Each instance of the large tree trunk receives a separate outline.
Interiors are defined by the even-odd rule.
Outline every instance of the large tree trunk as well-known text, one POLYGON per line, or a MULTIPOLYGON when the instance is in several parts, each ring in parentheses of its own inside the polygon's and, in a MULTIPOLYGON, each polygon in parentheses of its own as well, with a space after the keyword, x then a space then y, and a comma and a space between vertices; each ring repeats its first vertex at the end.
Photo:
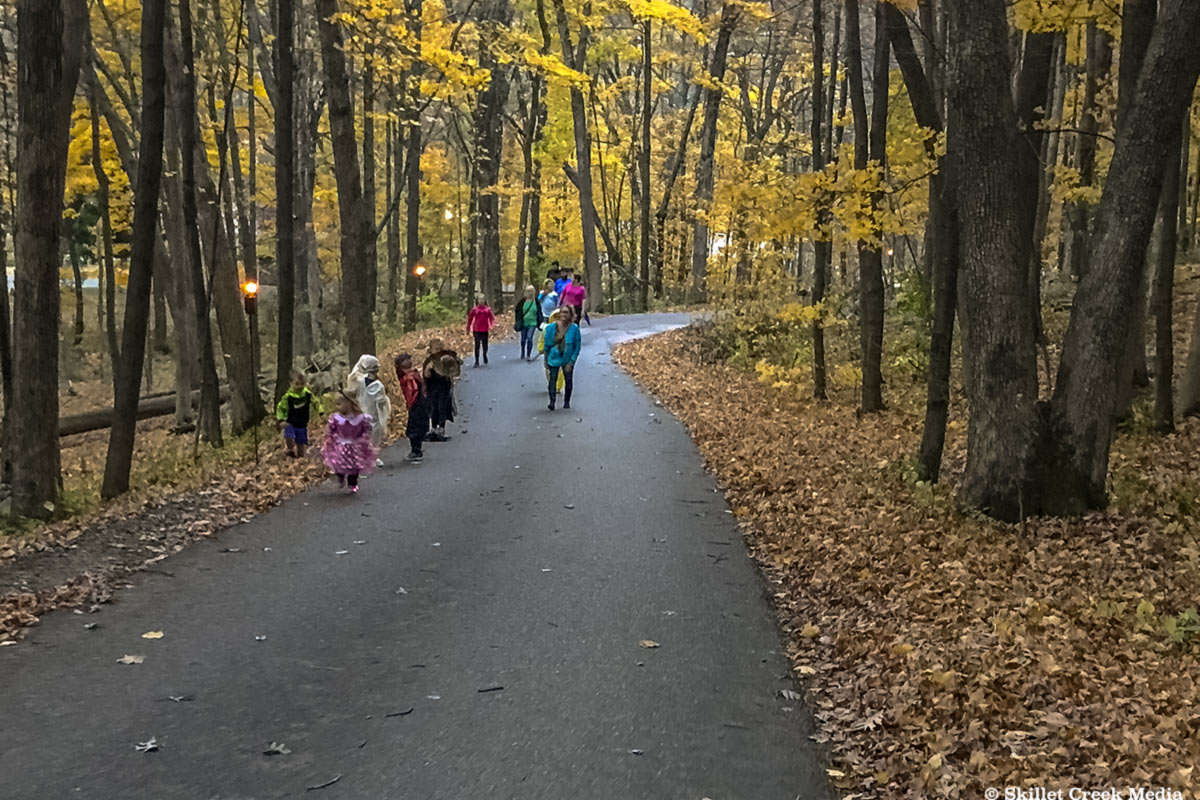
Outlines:
POLYGON ((277 28, 274 44, 276 77, 275 128, 276 241, 276 256, 278 308, 277 363, 274 398, 282 397, 290 385, 294 359, 296 281, 295 258, 295 177, 296 173, 294 128, 295 116, 294 89, 295 70, 294 47, 294 0, 276 0, 277 28))
POLYGON ((1048 116, 1052 69, 1057 51, 1057 34, 1049 32, 1026 32, 1024 36, 1024 45, 1016 87, 1015 111, 1021 137, 1013 167, 1019 177, 1019 203, 1018 212, 1030 243, 1028 269, 1029 307, 1027 311, 1028 324, 1034 329, 1035 340, 1040 337, 1042 327, 1039 288, 1041 271, 1040 242, 1036 232, 1041 187, 1045 173, 1044 160, 1046 134, 1044 123, 1048 116))
POLYGON ((509 67, 498 62, 496 52, 499 28, 508 26, 512 19, 512 10, 508 0, 485 0, 479 10, 478 23, 480 27, 480 65, 490 71, 490 79, 486 88, 480 93, 474 115, 476 137, 475 154, 479 179, 478 203, 481 268, 484 295, 490 306, 500 312, 503 306, 501 266, 500 217, 500 199, 497 193, 502 156, 504 107, 509 93, 509 67))
POLYGON ((1176 141, 1200 71, 1200 48, 1193 46, 1200 33, 1200 4, 1185 0, 1167 0, 1123 125, 1118 130, 1114 155, 1098 212, 1096 245, 1091 267, 1078 288, 1063 349, 1050 420, 1053 449, 1044 454, 1046 467, 1044 511, 1057 514, 1103 507, 1107 501, 1105 490, 1122 353, 1131 327, 1128 310, 1145 270, 1145 255, 1169 159, 1178 159, 1178 151, 1170 146, 1176 141))
POLYGON ((12 514, 21 517, 46 517, 53 511, 58 497, 60 463, 57 437, 58 393, 58 352, 60 309, 59 246, 72 101, 78 78, 82 42, 87 23, 87 7, 79 0, 19 0, 17 7, 17 98, 18 104, 16 242, 14 316, 14 385, 20 388, 6 412, 11 423, 8 442, 13 468, 12 514))
POLYGON ((331 19, 338 11, 337 0, 316 0, 325 82, 329 105, 329 115, 338 195, 343 302, 349 358, 352 364, 363 354, 375 354, 376 342, 373 317, 376 289, 377 267, 370 259, 370 247, 374 231, 363 194, 353 111, 341 28, 331 19))
MULTIPOLYGON (((582 91, 577 85, 571 85, 570 93, 573 128, 575 142, 585 274, 589 295, 589 306, 598 311, 604 309, 604 292, 596 236, 596 215, 592 187, 592 170, 591 137, 587 122, 586 107, 582 91)), ((573 69, 582 73, 586 68, 586 56, 590 40, 590 31, 586 25, 580 25, 578 43, 573 46, 570 34, 568 17, 563 0, 554 0, 555 13, 564 62, 573 69)), ((585 7, 590 10, 590 2, 585 7)))
POLYGON ((142 96, 141 123, 132 240, 121 351, 123 355, 115 366, 113 414, 101 494, 105 498, 111 498, 128 491, 135 436, 141 375, 151 297, 164 138, 166 77, 164 59, 166 0, 146 0, 142 7, 141 32, 142 96))
MULTIPOLYGON (((1126 0, 1122 9, 1121 48, 1118 69, 1118 92, 1115 127, 1118 132, 1127 124, 1139 79, 1154 30, 1157 13, 1158 0, 1126 0)), ((1129 327, 1119 380, 1119 389, 1114 413, 1117 420, 1124 420, 1131 412, 1135 387, 1148 385, 1145 345, 1145 331, 1147 274, 1143 269, 1131 310, 1132 323, 1129 327)))
POLYGON ((165 150, 166 170, 162 188, 165 210, 162 214, 169 243, 170 261, 167 265, 161 242, 156 236, 156 270, 161 264, 163 272, 170 271, 169 300, 173 320, 176 351, 175 379, 176 393, 175 428, 181 432, 194 429, 195 415, 190 398, 192 390, 200 385, 198 334, 196 330, 195 297, 191 290, 192 270, 183 219, 178 126, 175 122, 178 115, 172 113, 167 115, 167 132, 165 150))
POLYGON ((965 311, 971 323, 965 332, 965 349, 972 367, 967 370, 967 393, 971 409, 966 470, 959 495, 963 503, 1012 522, 1032 510, 1034 484, 1030 466, 1037 423, 1037 381, 1033 332, 1029 320, 1028 262, 1032 239, 1020 206, 1022 178, 1013 168, 1020 149, 1029 145, 1018 141, 1016 114, 1007 79, 1009 73, 1008 32, 1004 0, 962 0, 953 4, 951 15, 953 20, 948 151, 963 174, 972 178, 957 183, 965 311))
POLYGON ((324 106, 323 101, 312 96, 314 76, 308 73, 314 67, 307 57, 301 69, 306 78, 296 82, 306 87, 305 102, 298 106, 303 110, 293 126, 296 144, 293 150, 295 169, 293 184, 296 195, 293 201, 294 221, 292 225, 294 290, 296 301, 294 321, 294 352, 308 354, 319 348, 324 338, 322 332, 323 288, 313 218, 313 208, 316 179, 316 158, 319 141, 319 126, 324 106))
MULTIPOLYGON (((818 314, 812 325, 813 363, 813 394, 816 399, 827 400, 827 378, 822 314, 827 280, 832 258, 832 244, 819 232, 814 235, 814 276, 812 296, 813 305, 818 308, 818 314)), ((824 171, 827 156, 822 149, 822 99, 824 95, 824 13, 821 0, 814 0, 812 15, 813 45, 813 97, 810 130, 812 153, 812 172, 817 173, 824 171)), ((818 209, 818 223, 823 228, 831 216, 831 210, 824 206, 818 209)))
MULTIPOLYGON (((724 2, 720 25, 709 65, 708 86, 705 90, 704 113, 700 136, 700 152, 696 170, 696 180, 693 201, 696 216, 693 231, 691 263, 691 283, 688 293, 688 302, 693 303, 707 303, 707 264, 709 252, 709 216, 712 204, 714 179, 714 160, 720 104, 723 93, 722 87, 731 37, 740 17, 740 7, 731 2, 724 2)), ((821 97, 820 89, 814 89, 814 97, 821 97)))

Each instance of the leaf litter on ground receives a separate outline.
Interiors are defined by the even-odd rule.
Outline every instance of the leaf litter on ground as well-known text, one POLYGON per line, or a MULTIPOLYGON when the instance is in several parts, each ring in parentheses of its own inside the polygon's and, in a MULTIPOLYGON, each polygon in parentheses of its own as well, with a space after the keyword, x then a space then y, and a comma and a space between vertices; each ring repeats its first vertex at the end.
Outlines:
POLYGON ((805 678, 805 694, 818 727, 814 738, 829 755, 832 783, 858 798, 976 798, 996 786, 1167 786, 1196 799, 1200 748, 1200 635, 1166 631, 1200 598, 1200 482, 1194 476, 1194 454, 1200 450, 1200 420, 1184 420, 1173 437, 1125 434, 1113 446, 1114 510, 1071 520, 1028 519, 1027 532, 959 512, 951 493, 966 460, 963 395, 956 382, 941 486, 915 485, 906 469, 919 445, 924 408, 923 384, 888 374, 889 411, 859 418, 853 387, 832 387, 830 403, 813 401, 809 387, 774 388, 747 370, 711 361, 695 328, 623 344, 615 351, 618 362, 687 427, 724 492, 753 557, 766 578, 795 672, 805 678))

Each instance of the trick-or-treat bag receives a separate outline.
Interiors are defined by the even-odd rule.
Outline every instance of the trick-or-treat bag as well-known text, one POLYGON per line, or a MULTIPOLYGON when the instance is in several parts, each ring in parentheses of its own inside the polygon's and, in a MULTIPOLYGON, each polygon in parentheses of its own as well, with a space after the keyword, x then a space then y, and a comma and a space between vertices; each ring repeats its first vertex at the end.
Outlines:
MULTIPOLYGON (((565 370, 560 369, 557 376, 556 387, 556 391, 562 391, 565 386, 565 370)), ((550 374, 549 368, 545 368, 547 382, 549 382, 550 374)))

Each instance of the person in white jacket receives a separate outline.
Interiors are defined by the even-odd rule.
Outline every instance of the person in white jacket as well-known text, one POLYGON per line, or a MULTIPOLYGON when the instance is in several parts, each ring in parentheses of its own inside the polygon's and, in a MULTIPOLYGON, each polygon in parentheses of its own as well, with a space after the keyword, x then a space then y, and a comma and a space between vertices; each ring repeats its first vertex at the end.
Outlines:
MULTIPOLYGON (((372 418, 371 443, 377 452, 381 450, 387 430, 391 409, 391 403, 384 385, 378 376, 380 365, 378 359, 372 355, 362 355, 349 374, 347 382, 347 389, 358 402, 363 412, 372 418)), ((377 466, 383 466, 382 460, 377 458, 377 466)))

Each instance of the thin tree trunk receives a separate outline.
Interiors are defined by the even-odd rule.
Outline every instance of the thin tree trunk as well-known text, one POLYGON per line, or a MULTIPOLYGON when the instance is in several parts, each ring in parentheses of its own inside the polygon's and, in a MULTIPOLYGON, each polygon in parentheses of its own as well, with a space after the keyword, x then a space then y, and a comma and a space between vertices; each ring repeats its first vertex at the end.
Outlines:
POLYGON ((68 220, 64 226, 64 237, 72 270, 75 302, 75 307, 73 333, 73 346, 77 347, 82 343, 85 330, 85 310, 83 288, 83 282, 78 244, 75 240, 73 225, 68 220))
POLYGON ((295 71, 294 46, 294 0, 276 0, 272 5, 277 15, 274 64, 276 72, 275 138, 276 230, 276 259, 278 291, 278 309, 277 366, 274 397, 278 400, 290 387, 294 358, 295 310, 296 302, 295 237, 295 179, 296 173, 294 127, 295 117, 294 89, 295 71))
MULTIPOLYGON (((399 275, 401 260, 400 235, 400 219, 398 213, 390 213, 387 220, 388 279, 386 302, 386 318, 389 323, 395 323, 397 319, 399 296, 399 275)), ((402 127, 393 121, 386 124, 386 150, 385 157, 386 191, 389 197, 402 191, 403 179, 401 152, 403 146, 402 127)))
MULTIPOLYGON (((408 90, 408 107, 406 118, 408 125, 407 152, 405 156, 406 185, 406 229, 405 326, 407 330, 415 330, 417 326, 417 301, 421 285, 415 269, 424 257, 420 234, 421 195, 420 186, 422 176, 421 157, 424 147, 424 137, 421 132, 420 119, 421 102, 419 89, 423 66, 418 58, 412 67, 408 90)), ((419 51, 422 32, 422 0, 406 0, 405 6, 408 14, 410 30, 418 44, 419 51)), ((472 247, 475 242, 475 216, 472 220, 472 247)), ((475 186, 473 177, 472 192, 472 210, 474 206, 475 186)), ((472 260, 472 281, 474 274, 474 260, 472 260)))
POLYGON ((475 155, 479 180, 478 205, 480 240, 480 263, 484 295, 492 309, 502 310, 504 301, 502 292, 500 225, 500 204, 497 192, 502 158, 503 134, 503 111, 509 92, 509 67, 498 62, 495 52, 499 28, 507 27, 512 21, 512 8, 507 0, 485 0, 479 8, 478 23, 480 27, 480 65, 490 71, 489 83, 479 96, 474 116, 476 135, 475 155))
MULTIPOLYGON (((861 408, 864 413, 874 413, 884 409, 882 392, 883 380, 881 369, 884 319, 884 288, 882 231, 876 228, 871 244, 859 243, 862 391, 861 408)), ((890 55, 883 4, 877 3, 875 18, 876 35, 873 68, 871 126, 869 135, 870 159, 873 167, 882 173, 886 168, 886 151, 890 61, 890 55)), ((872 217, 877 219, 884 200, 882 189, 871 196, 872 217)), ((859 146, 856 133, 856 163, 859 146)), ((869 142, 863 142, 861 147, 865 150, 869 142)))
POLYGON ((194 429, 195 417, 191 400, 193 389, 198 388, 200 383, 199 374, 198 335, 196 328, 195 297, 191 290, 192 267, 183 218, 180 174, 179 137, 176 113, 167 114, 167 130, 165 150, 166 171, 162 189, 166 211, 162 215, 169 242, 171 259, 168 265, 160 239, 156 238, 155 269, 162 272, 171 271, 169 297, 173 319, 176 356, 175 382, 176 390, 175 430, 180 433, 194 429))
POLYGON ((1179 191, 1183 166, 1182 142, 1186 141, 1183 135, 1190 135, 1190 120, 1185 118, 1180 139, 1175 144, 1177 157, 1169 160, 1162 188, 1158 216, 1156 258, 1153 298, 1152 303, 1156 329, 1154 425, 1157 431, 1165 433, 1174 432, 1174 402, 1173 393, 1174 353, 1172 312, 1174 281, 1179 229, 1178 219, 1179 191))
MULTIPOLYGON (((596 237, 596 213, 593 194, 591 136, 587 122, 586 107, 582 90, 573 84, 570 89, 570 96, 575 144, 580 202, 580 213, 586 282, 589 292, 589 306, 596 310, 604 310, 604 291, 596 237)), ((565 64, 582 73, 586 68, 586 56, 590 41, 590 31, 586 25, 580 25, 578 44, 572 44, 564 0, 554 0, 555 15, 565 64)), ((590 13, 590 2, 585 0, 585 14, 590 13)))
MULTIPOLYGON (((137 411, 151 297, 165 125, 166 83, 164 48, 166 17, 166 0, 145 0, 142 5, 141 35, 142 97, 141 122, 131 252, 120 358, 116 365, 113 414, 101 493, 103 498, 111 498, 128 491, 136 428, 137 411)), ((187 1, 182 0, 181 15, 188 14, 187 1)))
MULTIPOLYGON (((693 200, 696 215, 693 231, 691 262, 691 283, 688 293, 688 303, 704 303, 708 300, 707 279, 707 266, 710 234, 709 217, 712 205, 714 178, 714 160, 720 104, 723 92, 721 85, 724 79, 730 40, 740 17, 740 7, 728 1, 723 4, 720 26, 710 62, 708 79, 710 86, 705 89, 704 115, 700 136, 701 150, 697 164, 696 181, 693 200)), ((820 89, 814 89, 814 97, 822 96, 820 89)))
MULTIPOLYGON (((1081 188, 1091 187, 1094 181, 1097 146, 1096 135, 1099 129, 1097 102, 1101 82, 1111 69, 1112 51, 1110 34, 1092 21, 1087 26, 1087 45, 1085 87, 1076 157, 1076 163, 1081 188)), ((1070 234, 1069 257, 1068 261, 1070 274, 1074 279, 1081 279, 1087 268, 1090 233, 1091 204, 1077 200, 1071 204, 1067 212, 1070 234)))
POLYGON ((642 40, 642 93, 641 136, 638 157, 638 170, 641 186, 640 198, 639 251, 639 308, 644 312, 649 311, 650 269, 651 236, 652 232, 650 171, 652 152, 651 128, 653 67, 651 38, 652 34, 652 20, 648 17, 643 21, 642 40))
POLYGON ((192 283, 198 332, 201 345, 201 395, 198 432, 214 447, 223 446, 219 402, 219 383, 216 371, 214 346, 209 311, 210 306, 209 289, 205 280, 200 239, 195 157, 198 145, 196 138, 197 103, 190 7, 190 0, 179 0, 179 15, 182 77, 176 117, 179 126, 182 179, 182 207, 186 241, 192 269, 192 283))
POLYGON ((376 288, 377 266, 369 260, 374 230, 363 193, 353 108, 341 29, 332 19, 339 9, 336 0, 316 0, 326 90, 328 98, 331 136, 338 196, 343 302, 349 359, 352 364, 362 355, 376 353, 376 342, 373 317, 376 288))
MULTIPOLYGON (((832 244, 819 232, 814 238, 814 275, 812 301, 819 311, 812 324, 813 362, 813 397, 822 400, 827 399, 827 382, 823 320, 821 318, 832 254, 832 244)), ((821 101, 824 95, 824 13, 821 0, 814 0, 812 13, 813 47, 813 64, 814 68, 811 121, 812 171, 817 174, 825 169, 827 155, 823 151, 821 101)), ((832 211, 824 205, 818 211, 818 223, 822 227, 827 223, 832 211)))
POLYGON ((17 100, 18 104, 16 240, 14 318, 14 385, 20 387, 5 415, 19 423, 8 430, 13 476, 12 514, 19 517, 46 517, 54 510, 59 491, 58 406, 58 352, 60 309, 59 247, 72 102, 78 78, 80 50, 87 23, 87 7, 77 0, 19 0, 17 7, 17 100))
POLYGON ((376 129, 374 117, 375 97, 375 78, 373 46, 368 45, 368 51, 364 57, 365 66, 362 81, 362 152, 363 206, 372 233, 366 245, 366 257, 377 279, 372 282, 372 297, 371 308, 373 313, 376 304, 378 257, 378 238, 374 235, 377 202, 376 181, 376 129))

